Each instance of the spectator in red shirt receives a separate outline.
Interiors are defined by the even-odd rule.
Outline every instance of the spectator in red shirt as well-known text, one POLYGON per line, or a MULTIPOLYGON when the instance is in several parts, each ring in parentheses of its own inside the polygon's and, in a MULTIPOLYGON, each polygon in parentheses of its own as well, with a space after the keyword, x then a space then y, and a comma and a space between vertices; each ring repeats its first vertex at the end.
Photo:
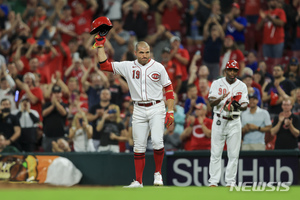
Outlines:
POLYGON ((180 136, 181 142, 185 142, 184 149, 188 151, 197 150, 210 150, 211 146, 211 135, 212 119, 210 119, 206 117, 207 109, 206 105, 201 103, 200 103, 195 106, 195 115, 190 115, 187 120, 188 125, 180 136))
MULTIPOLYGON (((198 91, 198 95, 200 94, 199 81, 202 79, 208 79, 210 72, 207 66, 205 65, 203 65, 198 68, 197 64, 196 66, 197 61, 201 59, 201 55, 199 54, 194 54, 194 55, 191 62, 189 70, 189 75, 188 84, 192 84, 196 85, 198 91)), ((211 83, 212 82, 208 81, 210 87, 211 84, 211 83)))
POLYGON ((82 62, 82 59, 80 58, 73 58, 72 65, 65 71, 64 75, 68 80, 71 77, 76 77, 78 79, 80 86, 81 89, 81 79, 83 75, 86 70, 82 62))
POLYGON ((46 83, 47 83, 51 80, 48 80, 48 78, 45 74, 40 71, 42 71, 39 67, 39 61, 36 57, 32 57, 31 59, 30 57, 29 64, 29 70, 30 72, 40 74, 40 80, 39 82, 43 84, 46 83))
MULTIPOLYGON (((298 5, 297 8, 297 13, 295 17, 295 21, 296 25, 295 30, 296 28, 295 33, 295 37, 294 42, 291 47, 293 51, 294 50, 300 50, 300 5, 298 5)), ((300 4, 300 1, 298 1, 299 3, 297 4, 300 4)))
POLYGON ((58 23, 57 25, 57 29, 61 35, 62 41, 64 41, 65 44, 68 44, 70 40, 74 37, 77 37, 76 30, 76 22, 72 16, 72 14, 71 7, 67 5, 63 7, 62 17, 58 23))
POLYGON ((179 65, 177 65, 170 60, 170 52, 171 52, 170 48, 166 47, 162 50, 161 56, 162 58, 161 64, 164 65, 165 68, 173 85, 173 86, 175 93, 178 93, 181 87, 181 86, 182 80, 181 82, 182 73, 181 69, 179 65))
POLYGON ((75 114, 79 112, 83 112, 87 113, 88 111, 88 104, 80 101, 80 91, 78 90, 73 90, 71 93, 69 100, 69 113, 73 115, 74 117, 75 115, 75 114))
POLYGON ((77 53, 79 47, 78 40, 75 38, 74 38, 70 40, 68 44, 67 44, 70 50, 72 57, 73 59, 76 53, 77 54, 79 55, 78 51, 77 53))
POLYGON ((80 101, 84 103, 89 104, 88 101, 88 97, 85 93, 81 92, 79 87, 79 83, 77 78, 75 77, 70 77, 72 78, 68 79, 67 84, 68 92, 61 91, 63 92, 63 94, 62 99, 65 104, 68 104, 69 103, 69 99, 72 91, 76 90, 80 91, 80 95, 80 101))
POLYGON ((34 14, 35 14, 32 18, 28 20, 28 25, 30 28, 32 32, 32 37, 35 38, 37 37, 37 33, 39 28, 46 22, 46 18, 47 18, 45 9, 41 6, 38 6, 35 11, 34 14))
POLYGON ((268 5, 269 9, 266 11, 260 11, 260 17, 256 26, 257 30, 263 28, 263 56, 265 57, 278 58, 282 57, 284 46, 284 36, 285 38, 284 27, 285 23, 287 22, 285 13, 283 9, 275 7, 277 5, 275 0, 269 0, 268 5))
POLYGON ((181 39, 179 37, 175 36, 173 36, 170 40, 171 46, 172 48, 170 56, 173 63, 179 66, 180 66, 182 73, 182 78, 181 76, 182 83, 181 88, 179 92, 179 94, 181 93, 185 93, 187 89, 188 75, 187 70, 187 66, 189 62, 190 58, 189 53, 186 49, 182 48, 180 48, 181 43, 181 39))
POLYGON ((36 110, 39 114, 41 122, 42 120, 42 104, 44 104, 44 99, 43 94, 41 88, 35 86, 35 77, 33 73, 29 72, 23 76, 23 82, 22 82, 18 79, 16 79, 16 83, 19 89, 20 88, 21 90, 19 95, 19 99, 22 99, 23 96, 25 96, 29 99, 31 107, 31 109, 36 110))
POLYGON ((31 67, 25 67, 27 65, 29 65, 28 61, 33 57, 37 58, 39 63, 39 67, 38 69, 41 75, 46 77, 45 82, 46 80, 49 84, 51 80, 51 69, 53 66, 52 67, 51 63, 58 54, 57 50, 54 48, 49 40, 41 40, 35 41, 33 38, 31 42, 31 40, 27 41, 29 42, 29 47, 23 59, 22 57, 21 59, 24 64, 24 70, 26 68, 30 69, 29 68, 31 67))
POLYGON ((80 35, 85 32, 89 32, 91 28, 91 24, 93 19, 93 16, 98 7, 98 2, 97 4, 96 0, 88 0, 89 4, 90 4, 90 8, 85 10, 84 5, 80 4, 82 3, 77 2, 75 7, 75 11, 76 17, 75 15, 74 20, 76 23, 76 30, 75 28, 77 35, 81 36, 80 35))
POLYGON ((11 49, 13 53, 11 57, 11 59, 14 63, 15 62, 19 74, 23 75, 28 72, 30 72, 29 61, 32 52, 36 53, 38 49, 36 44, 34 45, 35 41, 36 42, 33 38, 29 38, 24 45, 21 39, 19 39, 15 40, 14 44, 13 44, 11 49), (25 53, 24 51, 26 47, 27 48, 29 45, 29 47, 25 53), (32 43, 29 42, 31 39, 32 43))
POLYGON ((181 19, 181 9, 183 6, 180 0, 163 0, 158 6, 158 10, 161 14, 162 12, 162 24, 168 24, 170 27, 170 31, 177 35, 178 32, 180 34, 181 27, 180 23, 181 19))
POLYGON ((83 6, 85 10, 87 7, 87 1, 85 0, 67 0, 67 3, 71 8, 73 18, 76 14, 75 10, 76 8, 77 3, 81 3, 83 6))
POLYGON ((41 44, 39 42, 37 43, 40 47, 40 51, 35 55, 34 56, 38 58, 39 62, 39 65, 40 73, 47 77, 47 80, 49 84, 51 81, 51 73, 53 68, 56 68, 56 64, 54 65, 53 66, 53 62, 55 62, 58 57, 58 53, 56 49, 54 48, 49 40, 45 40, 45 42, 41 41, 40 40, 41 44))
POLYGON ((259 11, 261 8, 261 0, 253 0, 249 1, 245 1, 245 7, 244 14, 246 17, 248 22, 252 24, 256 24, 259 16, 259 11))
POLYGON ((225 68, 226 64, 229 60, 236 60, 239 64, 240 68, 239 72, 240 74, 243 70, 245 66, 245 59, 243 54, 238 48, 234 40, 233 36, 229 35, 228 34, 225 38, 223 47, 221 52, 220 63, 220 75, 222 75, 225 68))
POLYGON ((61 37, 58 33, 56 33, 51 40, 51 43, 53 47, 56 51, 57 53, 56 57, 49 62, 48 65, 50 69, 50 73, 51 75, 58 71, 62 74, 64 74, 65 70, 72 64, 72 60, 71 53, 69 48, 64 42, 61 37))
POLYGON ((209 84, 210 82, 205 78, 201 78, 200 80, 199 78, 198 87, 199 87, 198 96, 202 96, 204 99, 207 105, 209 105, 208 98, 210 88, 210 84, 209 84))

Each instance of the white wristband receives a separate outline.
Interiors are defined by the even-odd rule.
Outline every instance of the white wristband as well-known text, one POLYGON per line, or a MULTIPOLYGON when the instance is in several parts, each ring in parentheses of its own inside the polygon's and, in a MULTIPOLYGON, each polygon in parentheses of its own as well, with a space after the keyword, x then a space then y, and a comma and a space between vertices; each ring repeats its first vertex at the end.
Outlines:
POLYGON ((173 109, 172 111, 168 111, 167 113, 174 113, 173 109))

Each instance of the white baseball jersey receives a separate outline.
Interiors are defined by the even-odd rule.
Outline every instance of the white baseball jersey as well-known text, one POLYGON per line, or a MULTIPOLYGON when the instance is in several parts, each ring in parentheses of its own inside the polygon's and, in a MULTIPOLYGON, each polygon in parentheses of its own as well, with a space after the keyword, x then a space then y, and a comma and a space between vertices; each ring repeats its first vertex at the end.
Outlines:
POLYGON ((224 145, 226 140, 228 155, 228 163, 226 168, 225 177, 225 181, 227 186, 235 185, 236 179, 237 167, 240 148, 241 138, 241 123, 240 119, 229 120, 229 112, 224 110, 224 105, 228 99, 230 100, 233 96, 241 94, 241 98, 239 101, 240 104, 245 102, 248 103, 248 91, 246 85, 241 81, 237 79, 233 84, 229 84, 225 77, 214 81, 211 86, 210 90, 209 97, 214 97, 219 98, 225 94, 230 92, 228 96, 219 103, 218 105, 214 106, 214 113, 219 114, 228 118, 227 120, 214 114, 211 137, 211 154, 209 168, 210 180, 209 178, 210 185, 218 185, 221 177, 221 158, 224 145))
POLYGON ((112 67, 114 74, 118 74, 124 77, 127 81, 128 86, 130 91, 131 97, 133 101, 146 101, 163 100, 163 88, 171 84, 171 82, 167 73, 164 66, 152 59, 145 65, 141 65, 137 60, 133 61, 112 62, 112 67))
POLYGON ((227 100, 236 95, 237 95, 241 94, 242 96, 240 100, 239 101, 240 104, 245 102, 249 104, 247 86, 241 81, 237 79, 232 85, 227 82, 225 77, 218 79, 213 82, 210 89, 209 96, 207 97, 214 97, 219 98, 225 94, 229 92, 231 93, 217 105, 215 107, 214 105, 214 110, 213 110, 215 114, 221 114, 224 116, 229 116, 229 113, 225 111, 223 107, 227 100))

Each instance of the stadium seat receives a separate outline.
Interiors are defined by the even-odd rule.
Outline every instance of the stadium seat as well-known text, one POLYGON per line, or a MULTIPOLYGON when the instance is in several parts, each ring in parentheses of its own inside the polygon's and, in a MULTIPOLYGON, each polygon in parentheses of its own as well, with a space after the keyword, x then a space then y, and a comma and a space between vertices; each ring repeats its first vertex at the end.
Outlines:
POLYGON ((273 58, 265 57, 264 60, 267 65, 267 71, 271 74, 272 74, 273 68, 275 65, 279 65, 283 64, 280 62, 282 62, 282 58, 273 58))
POLYGON ((265 134, 265 138, 266 150, 274 150, 275 146, 276 136, 272 136, 270 132, 266 132, 265 134))
POLYGON ((245 31, 245 50, 250 51, 254 49, 255 49, 255 41, 254 43, 253 38, 255 38, 255 32, 256 34, 255 28, 255 24, 252 24, 248 23, 246 28, 245 31))
POLYGON ((293 57, 297 57, 299 60, 300 56, 300 51, 293 51, 293 57))
POLYGON ((285 68, 283 69, 287 69, 287 67, 289 63, 290 57, 288 56, 284 56, 283 58, 282 56, 281 65, 285 68))

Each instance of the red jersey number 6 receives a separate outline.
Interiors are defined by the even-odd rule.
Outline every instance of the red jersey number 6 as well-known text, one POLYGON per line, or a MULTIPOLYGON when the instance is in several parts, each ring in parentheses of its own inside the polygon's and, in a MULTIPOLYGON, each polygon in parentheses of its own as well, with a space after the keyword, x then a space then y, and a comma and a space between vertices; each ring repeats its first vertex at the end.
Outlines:
POLYGON ((222 88, 219 88, 219 93, 217 94, 222 95, 227 93, 227 92, 225 88, 222 90, 222 88))

